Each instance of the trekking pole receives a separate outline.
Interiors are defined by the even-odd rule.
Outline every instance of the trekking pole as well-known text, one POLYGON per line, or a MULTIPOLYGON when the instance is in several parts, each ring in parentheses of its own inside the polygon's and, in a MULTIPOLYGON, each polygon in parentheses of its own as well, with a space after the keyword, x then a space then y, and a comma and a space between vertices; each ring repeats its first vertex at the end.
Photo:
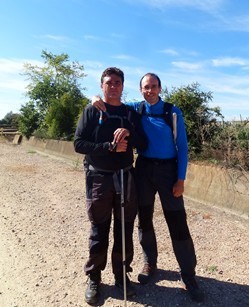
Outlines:
POLYGON ((125 203, 124 198, 124 172, 122 168, 120 171, 121 193, 121 218, 122 236, 122 253, 123 271, 123 278, 124 296, 124 306, 126 307, 127 299, 126 280, 126 258, 125 239, 125 224, 124 207, 125 203))

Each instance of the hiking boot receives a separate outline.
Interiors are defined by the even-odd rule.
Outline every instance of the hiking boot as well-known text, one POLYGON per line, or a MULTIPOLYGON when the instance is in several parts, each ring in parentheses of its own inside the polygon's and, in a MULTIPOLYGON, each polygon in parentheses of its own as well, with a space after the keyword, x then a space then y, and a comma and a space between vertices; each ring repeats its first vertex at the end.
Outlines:
POLYGON ((140 272, 138 276, 138 280, 141 284, 145 284, 148 283, 151 278, 154 274, 157 268, 157 266, 155 265, 151 265, 147 263, 145 263, 143 268, 141 272, 140 272))
MULTIPOLYGON (((126 274, 126 293, 127 297, 130 297, 136 295, 136 292, 130 280, 129 279, 129 278, 126 274)), ((124 292, 124 288, 123 275, 115 275, 115 286, 121 290, 123 292, 124 292)))
POLYGON ((195 277, 181 277, 181 282, 183 286, 183 288, 187 291, 190 296, 190 298, 194 301, 199 302, 203 302, 204 300, 204 294, 202 290, 199 287, 196 281, 195 277))
POLYGON ((95 272, 97 273, 90 273, 89 278, 87 283, 87 287, 85 293, 85 300, 88 304, 92 305, 97 303, 99 298, 99 291, 101 279, 101 273, 99 272, 95 272))

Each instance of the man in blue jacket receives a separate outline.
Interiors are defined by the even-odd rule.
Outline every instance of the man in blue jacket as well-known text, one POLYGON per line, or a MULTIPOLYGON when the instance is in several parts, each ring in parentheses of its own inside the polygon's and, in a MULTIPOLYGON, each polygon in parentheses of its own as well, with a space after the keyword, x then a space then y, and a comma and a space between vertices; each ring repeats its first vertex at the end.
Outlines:
MULTIPOLYGON (((180 109, 172 105, 170 109, 165 114, 165 102, 161 99, 159 95, 161 91, 161 80, 155 73, 147 73, 140 79, 140 90, 145 100, 142 102, 128 103, 128 105, 133 107, 142 117, 142 125, 148 140, 148 146, 146 150, 138 150, 138 157, 136 161, 136 176, 139 200, 138 210, 139 232, 139 239, 143 250, 144 260, 144 265, 142 270, 138 277, 138 281, 142 284, 146 284, 151 278, 156 271, 157 265, 158 252, 156 238, 153 223, 153 218, 155 198, 157 192, 160 198, 165 219, 167 223, 175 256, 180 268, 181 280, 184 287, 188 292, 193 300, 198 301, 203 301, 203 294, 196 281, 195 274, 195 268, 197 264, 195 250, 188 226, 186 212, 184 206, 183 194, 187 168, 188 158, 188 149, 186 133, 184 122, 180 109), (171 124, 166 119, 170 116, 171 124)), ((100 100, 97 96, 93 101, 98 109, 104 108, 100 100)))

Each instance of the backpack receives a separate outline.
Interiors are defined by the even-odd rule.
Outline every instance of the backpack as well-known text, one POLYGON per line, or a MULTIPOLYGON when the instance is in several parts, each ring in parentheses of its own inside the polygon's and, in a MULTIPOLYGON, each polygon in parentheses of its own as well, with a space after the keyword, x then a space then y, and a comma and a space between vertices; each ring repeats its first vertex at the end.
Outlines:
POLYGON ((111 115, 107 112, 100 111, 99 124, 100 125, 102 125, 104 121, 108 120, 109 119, 116 119, 120 120, 120 125, 121 123, 120 127, 124 127, 123 121, 128 118, 125 115, 124 117, 116 115, 111 115))
POLYGON ((139 106, 138 113, 145 116, 159 118, 163 118, 168 126, 171 128, 171 129, 173 133, 173 125, 172 110, 173 104, 166 102, 164 102, 163 111, 163 113, 161 114, 152 114, 146 113, 145 105, 145 101, 142 101, 139 106))
POLYGON ((123 121, 126 120, 128 120, 132 125, 131 120, 131 109, 126 106, 126 110, 127 116, 110 115, 106 110, 106 112, 100 111, 99 110, 100 114, 99 121, 99 125, 102 125, 104 121, 108 120, 109 119, 119 119, 121 124, 121 127, 124 127, 123 121))
POLYGON ((131 121, 131 117, 132 115, 131 110, 127 105, 126 107, 126 116, 112 115, 111 115, 107 112, 99 111, 99 116, 98 125, 96 128, 95 141, 97 141, 97 139, 100 127, 106 120, 114 119, 118 119, 120 122, 120 127, 123 128, 124 126, 124 120, 128 120, 128 121, 133 127, 133 123, 131 121))

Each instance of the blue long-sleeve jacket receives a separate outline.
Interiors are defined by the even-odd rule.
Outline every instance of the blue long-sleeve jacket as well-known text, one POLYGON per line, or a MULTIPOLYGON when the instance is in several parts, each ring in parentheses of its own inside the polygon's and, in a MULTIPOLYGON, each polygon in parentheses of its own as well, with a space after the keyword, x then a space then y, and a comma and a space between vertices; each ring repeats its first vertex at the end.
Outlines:
MULTIPOLYGON (((172 132, 171 128, 168 126, 163 118, 154 117, 146 116, 147 115, 142 116, 142 125, 148 140, 148 146, 146 150, 142 151, 138 149, 138 153, 145 157, 152 158, 167 159, 176 157, 178 162, 178 179, 185 179, 186 175, 188 160, 188 146, 185 126, 181 110, 174 105, 172 108, 172 113, 176 113, 177 119, 177 136, 175 142, 172 132)), ((156 104, 152 105, 145 101, 145 113, 150 114, 162 114, 163 110, 164 102, 160 99, 156 104)), ((141 102, 130 102, 126 104, 128 105, 138 112, 139 112, 139 107, 141 102)))

